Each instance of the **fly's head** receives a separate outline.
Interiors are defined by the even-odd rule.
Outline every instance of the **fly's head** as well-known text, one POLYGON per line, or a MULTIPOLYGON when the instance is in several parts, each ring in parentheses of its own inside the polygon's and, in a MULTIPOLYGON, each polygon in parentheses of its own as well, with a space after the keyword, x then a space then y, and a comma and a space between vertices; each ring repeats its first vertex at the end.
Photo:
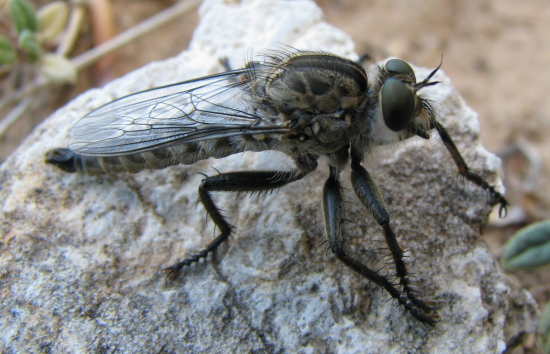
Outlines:
POLYGON ((293 141, 313 153, 330 153, 338 150, 349 143, 353 118, 359 110, 368 105, 368 80, 364 68, 355 62, 329 54, 304 52, 286 53, 277 52, 268 57, 267 63, 255 65, 254 76, 251 80, 250 91, 258 97, 275 112, 283 118, 282 124, 290 128, 290 132, 283 138, 293 141))
POLYGON ((399 59, 392 59, 379 68, 378 82, 372 90, 373 102, 377 102, 378 116, 378 123, 373 132, 374 139, 377 144, 381 144, 406 139, 417 134, 424 138, 429 138, 427 132, 430 128, 430 123, 434 113, 429 101, 422 97, 419 92, 422 88, 436 84, 439 82, 430 80, 438 70, 440 66, 433 70, 427 78, 417 83, 415 74, 410 65, 399 59))

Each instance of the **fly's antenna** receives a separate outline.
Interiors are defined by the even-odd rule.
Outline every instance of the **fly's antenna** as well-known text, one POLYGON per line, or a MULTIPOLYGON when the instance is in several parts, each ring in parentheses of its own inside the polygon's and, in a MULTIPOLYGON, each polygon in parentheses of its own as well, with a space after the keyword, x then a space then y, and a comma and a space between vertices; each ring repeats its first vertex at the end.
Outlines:
POLYGON ((421 89, 422 88, 429 86, 435 85, 440 83, 439 81, 435 81, 431 82, 429 80, 435 75, 437 71, 441 68, 443 60, 443 54, 441 57, 440 64, 422 81, 414 85, 414 88, 416 91, 421 89))

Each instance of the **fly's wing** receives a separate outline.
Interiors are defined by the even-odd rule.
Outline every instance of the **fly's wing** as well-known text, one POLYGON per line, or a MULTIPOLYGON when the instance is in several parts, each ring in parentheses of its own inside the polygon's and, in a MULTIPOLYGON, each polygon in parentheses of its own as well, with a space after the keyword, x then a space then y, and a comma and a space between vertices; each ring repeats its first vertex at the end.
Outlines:
POLYGON ((252 97, 245 89, 247 82, 238 79, 247 74, 250 68, 238 70, 157 88, 127 96, 107 104, 93 111, 77 122, 70 132, 69 148, 79 154, 95 156, 110 156, 131 154, 191 142, 245 134, 284 133, 286 129, 265 124, 252 97))

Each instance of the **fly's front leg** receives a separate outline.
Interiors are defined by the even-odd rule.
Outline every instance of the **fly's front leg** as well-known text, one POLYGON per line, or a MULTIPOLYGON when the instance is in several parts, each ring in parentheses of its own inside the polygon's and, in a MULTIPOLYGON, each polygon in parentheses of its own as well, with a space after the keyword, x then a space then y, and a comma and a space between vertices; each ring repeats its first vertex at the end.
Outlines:
POLYGON ((313 161, 314 163, 310 170, 303 172, 297 170, 291 171, 250 171, 226 173, 204 178, 199 188, 199 196, 200 200, 208 214, 220 231, 220 233, 207 247, 195 255, 173 265, 165 269, 170 271, 167 278, 171 279, 175 278, 183 267, 199 262, 201 258, 206 258, 208 254, 216 250, 222 243, 228 239, 232 232, 233 226, 228 223, 213 201, 211 196, 211 192, 249 192, 273 190, 281 187, 287 184, 301 179, 315 168, 317 162, 313 161))
POLYGON ((496 191, 495 187, 486 182, 481 176, 471 171, 464 160, 449 134, 445 128, 438 122, 434 119, 432 119, 430 124, 432 128, 435 128, 440 136, 442 141, 453 159, 459 171, 459 174, 490 193, 491 197, 495 202, 500 204, 499 211, 499 217, 503 218, 506 216, 508 203, 502 194, 496 191))
MULTIPOLYGON (((358 273, 382 287, 395 299, 408 310, 411 314, 424 323, 433 324, 437 321, 438 317, 437 313, 423 313, 432 310, 425 303, 416 299, 411 293, 411 289, 406 286, 405 293, 401 291, 386 277, 371 269, 364 264, 346 254, 343 248, 343 241, 344 231, 343 227, 344 217, 344 203, 342 195, 342 189, 338 178, 339 174, 339 170, 331 166, 330 175, 324 187, 323 194, 323 207, 325 226, 325 232, 332 251, 341 262, 358 273)), ((394 248, 398 249, 400 264, 399 266, 404 274, 403 279, 407 273, 402 258, 402 251, 388 225, 383 229, 391 231, 392 237, 388 237, 392 243, 394 248)), ((379 204, 375 200, 371 200, 375 209, 385 211, 383 204, 379 204)))

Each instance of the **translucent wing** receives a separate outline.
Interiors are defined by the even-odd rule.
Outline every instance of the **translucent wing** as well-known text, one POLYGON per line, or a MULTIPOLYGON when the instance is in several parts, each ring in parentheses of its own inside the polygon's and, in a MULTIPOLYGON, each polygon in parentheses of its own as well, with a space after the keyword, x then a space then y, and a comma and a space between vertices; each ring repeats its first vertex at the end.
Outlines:
POLYGON ((253 69, 246 68, 140 92, 121 98, 93 111, 81 119, 70 131, 69 148, 78 153, 86 155, 104 156, 129 154, 196 141, 246 134, 281 133, 285 131, 280 127, 262 124, 262 118, 256 113, 257 107, 251 96, 244 88, 247 83, 238 79, 253 69))

